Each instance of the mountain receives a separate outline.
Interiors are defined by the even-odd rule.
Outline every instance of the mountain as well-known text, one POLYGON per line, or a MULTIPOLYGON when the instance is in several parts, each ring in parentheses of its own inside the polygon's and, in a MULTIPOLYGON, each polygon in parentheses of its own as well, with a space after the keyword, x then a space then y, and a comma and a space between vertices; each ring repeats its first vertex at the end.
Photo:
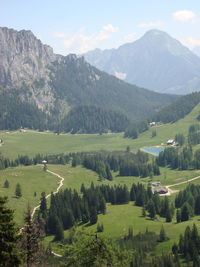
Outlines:
POLYGON ((200 58, 194 54, 177 40, 171 37, 167 33, 157 30, 151 30, 138 40, 132 43, 128 43, 121 46, 117 49, 105 50, 96 49, 85 54, 84 56, 87 61, 91 64, 130 83, 146 88, 160 92, 163 92, 179 94, 185 94, 196 90, 200 90, 200 58))
POLYGON ((192 52, 198 56, 199 58, 200 56, 200 46, 195 46, 192 51, 192 52))
POLYGON ((178 97, 173 95, 159 94, 127 83, 95 68, 85 61, 83 57, 78 57, 72 53, 66 57, 54 54, 52 48, 44 44, 34 36, 31 31, 18 31, 4 27, 0 29, 0 86, 3 90, 12 93, 23 102, 28 103, 48 115, 54 118, 53 120, 57 123, 65 117, 71 108, 80 105, 96 105, 107 109, 116 111, 128 116, 132 120, 140 119, 152 114, 157 110, 173 101, 178 97))

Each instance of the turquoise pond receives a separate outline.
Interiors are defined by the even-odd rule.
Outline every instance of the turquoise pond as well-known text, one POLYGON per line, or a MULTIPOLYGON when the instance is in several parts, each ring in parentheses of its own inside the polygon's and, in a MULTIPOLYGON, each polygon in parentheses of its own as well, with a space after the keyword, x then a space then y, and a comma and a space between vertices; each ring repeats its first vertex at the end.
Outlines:
POLYGON ((145 147, 147 148, 142 148, 142 150, 148 153, 152 154, 156 156, 158 156, 160 152, 164 151, 164 148, 160 147, 145 147))

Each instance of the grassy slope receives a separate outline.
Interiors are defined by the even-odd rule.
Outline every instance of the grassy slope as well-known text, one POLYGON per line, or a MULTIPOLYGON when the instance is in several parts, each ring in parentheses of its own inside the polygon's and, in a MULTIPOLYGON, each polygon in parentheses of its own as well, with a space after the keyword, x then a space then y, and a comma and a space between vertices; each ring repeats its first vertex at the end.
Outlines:
POLYGON ((26 133, 15 132, 5 133, 6 132, 0 133, 0 137, 4 140, 5 144, 0 148, 0 152, 4 155, 12 158, 16 158, 18 154, 26 154, 32 156, 38 153, 49 154, 76 152, 84 151, 99 150, 103 149, 106 150, 125 150, 127 146, 132 144, 133 140, 123 138, 123 134, 110 134, 100 135, 96 134, 86 135, 72 135, 68 134, 62 135, 56 135, 52 133, 40 133, 31 131, 26 133))
POLYGON ((9 200, 8 204, 11 208, 15 210, 14 217, 15 215, 15 220, 20 226, 23 221, 24 213, 26 210, 28 203, 32 208, 36 206, 39 202, 42 192, 50 193, 57 188, 57 184, 59 180, 58 178, 48 173, 43 171, 41 167, 37 166, 21 167, 14 168, 9 168, 5 170, 0 172, 0 195, 2 196, 7 195, 9 200), (15 196, 15 188, 17 183, 20 183, 22 190, 22 197, 17 199, 15 196), (3 184, 6 179, 9 181, 10 187, 8 188, 3 188, 3 184), (34 197, 34 192, 36 192, 38 196, 34 197))
MULTIPOLYGON (((142 212, 142 208, 134 206, 132 202, 126 205, 113 205, 107 204, 107 215, 99 215, 99 219, 98 222, 103 223, 105 231, 101 235, 117 239, 127 233, 129 226, 133 226, 134 232, 135 234, 141 231, 145 231, 147 227, 151 231, 159 233, 162 223, 170 239, 168 242, 160 243, 157 248, 156 253, 161 253, 165 250, 169 250, 174 242, 178 240, 179 234, 184 232, 186 225, 192 225, 195 221, 197 224, 200 217, 193 217, 191 221, 178 224, 175 223, 175 217, 173 223, 165 223, 165 219, 161 218, 157 220, 153 221, 147 218, 141 217, 142 212)), ((57 172, 65 178, 64 186, 79 189, 83 181, 86 186, 89 186, 92 180, 96 184, 102 184, 98 180, 98 176, 92 171, 87 170, 79 166, 75 168, 72 168, 68 166, 63 166, 53 165, 49 168, 53 171, 57 172)), ((198 172, 194 171, 186 171, 182 172, 176 171, 171 171, 165 168, 161 168, 161 173, 160 177, 154 177, 153 180, 161 180, 163 184, 169 184, 176 183, 180 181, 184 181, 193 177, 198 176, 198 172)), ((121 184, 125 183, 130 187, 133 182, 141 182, 147 185, 151 178, 142 179, 134 177, 120 177, 114 176, 114 180, 110 182, 108 181, 102 182, 112 185, 120 183, 121 184)), ((62 253, 62 244, 56 243, 52 243, 52 248, 56 251, 54 252, 62 253)), ((92 226, 86 227, 87 231, 96 231, 97 224, 92 226)), ((53 236, 45 237, 45 244, 53 240, 53 236)), ((200 179, 194 182, 200 184, 200 179)), ((186 184, 181 187, 186 187, 186 184)), ((68 231, 64 234, 67 235, 68 231)), ((173 194, 172 198, 174 198, 173 194)))
MULTIPOLYGON (((62 135, 58 136, 51 133, 37 133, 33 132, 23 133, 16 132, 12 133, 2 133, 0 136, 6 142, 0 149, 4 155, 11 157, 15 157, 19 154, 23 154, 34 155, 39 152, 42 153, 58 153, 63 152, 67 153, 71 151, 84 151, 104 149, 111 150, 125 150, 126 146, 130 145, 131 149, 136 151, 138 149, 145 146, 159 145, 161 143, 165 143, 166 140, 174 137, 176 133, 182 133, 186 136, 190 125, 197 122, 196 118, 199 113, 200 107, 199 103, 188 116, 174 124, 165 125, 154 127, 157 132, 157 136, 151 139, 151 133, 152 129, 144 133, 137 140, 124 139, 122 134, 92 135, 62 135)), ((178 240, 179 234, 183 232, 187 224, 192 225, 194 221, 198 223, 199 217, 195 217, 188 222, 179 224, 171 223, 165 223, 162 219, 158 221, 152 221, 145 218, 141 217, 141 208, 133 206, 131 203, 128 205, 112 206, 108 204, 108 215, 99 215, 99 222, 103 222, 105 230, 103 235, 116 238, 125 233, 130 225, 133 225, 135 233, 142 231, 147 227, 151 230, 159 232, 162 222, 164 225, 167 233, 170 238, 170 241, 160 244, 157 249, 159 253, 166 249, 169 249, 174 240, 178 240)), ((83 182, 87 186, 92 182, 98 183, 98 176, 93 172, 80 167, 72 168, 65 166, 51 165, 50 170, 54 171, 65 177, 64 187, 70 187, 78 189, 83 182)), ((12 178, 12 170, 21 172, 21 167, 7 170, 0 173, 3 182, 6 177, 11 180, 11 185, 14 183, 12 179, 16 179, 15 184, 20 179, 24 197, 26 191, 31 192, 30 199, 36 202, 33 198, 32 192, 37 191, 33 188, 32 183, 37 177, 35 172, 37 167, 22 167, 24 171, 29 169, 31 171, 27 175, 30 182, 30 187, 24 180, 25 175, 12 178), (24 192, 23 181, 27 185, 24 192)), ((163 184, 170 184, 183 181, 199 175, 198 171, 173 171, 165 168, 161 168, 161 176, 152 178, 155 180, 161 180, 163 184)), ((115 177, 111 184, 118 183, 125 183, 130 187, 133 182, 142 182, 147 183, 151 181, 151 178, 141 179, 130 177, 115 177)), ((46 184, 51 187, 49 183, 44 183, 44 188, 41 182, 41 175, 45 173, 40 173, 38 181, 35 185, 38 192, 47 191, 46 184), (37 189, 39 184, 40 190, 37 189)), ((16 200, 20 204, 16 211, 22 211, 25 205, 20 203, 21 200, 11 199, 11 206, 17 204, 16 200)), ((183 189, 187 184, 172 188, 174 189, 183 189)), ((96 225, 86 228, 92 230, 96 229, 96 225)), ((9 196, 13 196, 13 189, 10 188, 9 196)), ((15 218, 19 221, 22 216, 20 214, 15 218)), ((193 182, 199 185, 200 179, 193 182)), ((1 192, 9 191, 1 188, 1 192)), ((48 236, 47 241, 53 238, 48 236)), ((107 180, 105 183, 109 183, 107 180)))
MULTIPOLYGON (((23 215, 28 203, 33 207, 38 204, 41 192, 51 193, 57 186, 58 179, 55 177, 46 173, 38 166, 31 166, 29 167, 24 167, 10 168, 0 172, 0 189, 1 195, 8 195, 9 199, 9 206, 15 209, 15 219, 21 226, 23 219, 23 215), (23 196, 19 199, 14 198, 15 185, 19 182, 21 184, 23 196), (6 189, 2 187, 5 179, 8 179, 10 183, 10 188, 6 189), (32 193, 37 192, 37 197, 34 197, 32 193)), ((123 205, 113 206, 108 204, 107 207, 108 214, 99 216, 99 222, 104 224, 105 231, 102 235, 109 237, 118 238, 127 232, 129 226, 132 225, 136 234, 139 231, 144 231, 147 226, 149 230, 159 232, 161 225, 164 220, 158 221, 152 221, 141 217, 141 208, 133 206, 131 202, 127 205, 123 205)), ((83 168, 79 166, 75 168, 73 168, 68 165, 50 165, 49 169, 59 174, 65 178, 64 184, 63 188, 70 187, 79 190, 82 183, 88 186, 93 182, 96 184, 102 184, 98 180, 98 175, 94 172, 83 168)), ((162 168, 161 171, 162 173, 160 177, 154 177, 153 180, 161 180, 163 184, 176 182, 175 183, 181 179, 184 180, 199 175, 194 172, 186 171, 184 172, 172 171, 162 168)), ((169 242, 161 244, 158 247, 157 252, 161 252, 165 247, 169 248, 174 241, 178 238, 179 233, 183 232, 184 228, 187 223, 183 223, 178 225, 174 223, 169 223, 171 224, 164 223, 165 228, 170 238, 169 242)), ((141 182, 147 184, 150 180, 150 178, 141 179, 134 177, 119 177, 115 174, 113 182, 106 181, 102 182, 110 185, 119 184, 127 184, 129 189, 133 182, 141 182)), ((92 231, 96 230, 96 225, 87 228, 88 231, 92 231)), ((54 244, 56 251, 60 251, 58 244, 54 244)), ((47 237, 46 242, 52 239, 54 237, 47 237)), ((188 223, 192 224, 193 220, 188 223)), ((198 218, 194 218, 195 222, 198 218)), ((194 183, 200 182, 199 180, 194 183)))
POLYGON ((139 139, 131 140, 133 139, 123 138, 123 133, 115 134, 108 134, 100 135, 96 134, 88 135, 72 135, 68 134, 62 135, 56 135, 52 133, 43 133, 28 131, 27 133, 13 132, 8 133, 4 132, 0 132, 0 137, 4 140, 5 144, 0 149, 3 154, 11 158, 15 158, 19 154, 26 154, 32 156, 38 153, 44 153, 52 154, 64 152, 64 153, 80 151, 84 151, 99 150, 103 149, 112 151, 117 150, 125 150, 128 145, 129 145, 132 151, 137 151, 139 148, 147 146, 159 145, 174 137, 178 133, 182 133, 187 136, 189 126, 194 123, 198 122, 196 118, 200 111, 200 103, 192 111, 192 112, 183 119, 173 124, 167 124, 155 127, 140 135, 139 139), (152 129, 157 131, 157 136, 151 139, 151 136, 152 129))

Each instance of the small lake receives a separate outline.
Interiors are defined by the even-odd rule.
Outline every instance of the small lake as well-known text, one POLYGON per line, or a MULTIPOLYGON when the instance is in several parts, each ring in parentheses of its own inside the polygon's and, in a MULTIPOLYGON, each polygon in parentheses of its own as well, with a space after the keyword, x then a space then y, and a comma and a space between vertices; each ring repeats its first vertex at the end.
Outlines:
POLYGON ((160 147, 145 147, 147 148, 142 148, 143 151, 154 155, 157 156, 158 156, 160 152, 164 151, 164 148, 160 147))

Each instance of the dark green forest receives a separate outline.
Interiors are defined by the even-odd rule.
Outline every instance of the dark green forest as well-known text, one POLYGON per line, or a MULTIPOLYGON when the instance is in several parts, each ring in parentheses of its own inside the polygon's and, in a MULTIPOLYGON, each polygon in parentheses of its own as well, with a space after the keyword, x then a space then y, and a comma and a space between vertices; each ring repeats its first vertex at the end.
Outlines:
POLYGON ((149 119, 149 121, 153 121, 166 123, 170 123, 175 122, 184 117, 191 112, 194 107, 200 102, 200 92, 195 92, 188 95, 183 96, 177 99, 177 101, 165 107, 159 111, 149 119))
POLYGON ((49 116, 40 110, 39 110, 35 104, 27 102, 22 101, 19 96, 19 92, 16 90, 5 90, 1 88, 0 91, 0 130, 8 129, 9 130, 15 130, 21 128, 37 129, 42 130, 46 130, 50 121, 50 120, 49 116))
POLYGON ((91 105, 86 106, 77 106, 71 109, 67 116, 61 121, 61 131, 75 133, 105 133, 109 131, 114 132, 121 132, 125 130, 129 124, 129 121, 126 116, 121 113, 110 110, 104 109, 104 108, 91 105))

